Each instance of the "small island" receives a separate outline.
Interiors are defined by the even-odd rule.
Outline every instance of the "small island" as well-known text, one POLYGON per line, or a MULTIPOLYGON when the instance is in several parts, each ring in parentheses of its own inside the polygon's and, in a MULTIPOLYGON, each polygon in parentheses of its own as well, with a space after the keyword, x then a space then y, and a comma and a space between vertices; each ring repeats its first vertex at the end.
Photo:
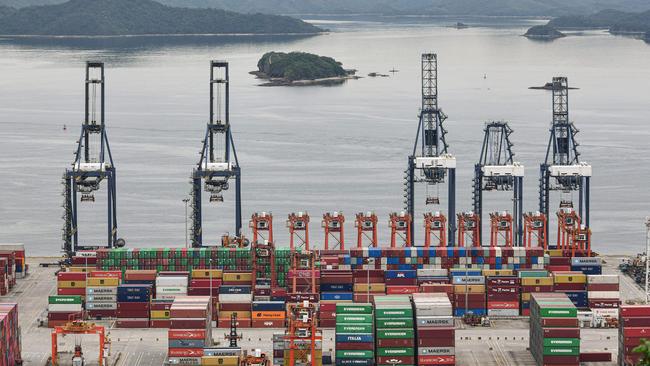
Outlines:
POLYGON ((317 85, 333 85, 340 84, 350 79, 358 79, 359 77, 355 75, 356 70, 348 70, 344 69, 341 63, 330 57, 321 56, 309 53, 299 52, 292 52, 288 53, 278 52, 268 52, 262 56, 258 63, 258 70, 250 72, 258 78, 268 80, 260 86, 294 86, 317 85))
POLYGON ((559 38, 565 37, 565 34, 552 27, 548 25, 539 25, 530 28, 524 35, 525 37, 533 39, 551 40, 559 38))

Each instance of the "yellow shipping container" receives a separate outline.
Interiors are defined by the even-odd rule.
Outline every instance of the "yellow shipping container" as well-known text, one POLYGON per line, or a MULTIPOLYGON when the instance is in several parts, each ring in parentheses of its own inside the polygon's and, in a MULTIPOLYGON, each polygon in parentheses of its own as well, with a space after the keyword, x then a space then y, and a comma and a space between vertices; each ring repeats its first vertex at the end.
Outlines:
POLYGON ((236 314, 237 318, 250 319, 252 315, 250 311, 219 311, 218 315, 219 319, 230 319, 232 315, 232 314, 236 314))
POLYGON ((531 293, 522 293, 521 296, 521 301, 530 301, 531 297, 531 293))
POLYGON ((238 366, 240 360, 238 356, 203 356, 201 359, 201 365, 206 366, 238 366))
POLYGON ((67 272, 86 273, 92 271, 90 270, 95 270, 95 267, 68 267, 67 272))
POLYGON ((252 318, 255 319, 283 319, 286 317, 286 313, 282 311, 254 311, 256 312, 252 312, 252 318))
POLYGON ((166 310, 151 310, 151 319, 170 319, 170 311, 166 310))
POLYGON ((191 278, 196 279, 208 279, 212 278, 215 279, 219 279, 223 278, 223 270, 221 269, 211 269, 213 270, 205 269, 194 269, 191 274, 191 278))
POLYGON ((553 278, 551 277, 529 277, 525 278, 521 278, 521 285, 524 286, 548 286, 553 285, 553 278))
POLYGON ((100 287, 104 286, 111 287, 115 287, 119 286, 119 278, 104 278, 92 277, 88 277, 87 280, 88 287, 100 287))
POLYGON ((384 283, 373 283, 369 284, 365 283, 355 283, 354 286, 353 291, 356 292, 361 292, 361 293, 369 291, 372 292, 385 292, 386 287, 384 283))
POLYGON ((577 274, 560 274, 554 273, 556 274, 553 274, 555 284, 556 283, 586 283, 587 277, 585 274, 575 273, 577 274))
POLYGON ((57 287, 60 288, 85 288, 86 286, 86 282, 84 281, 58 281, 57 283, 57 287))
POLYGON ((252 273, 248 272, 238 272, 236 273, 223 273, 223 281, 238 282, 246 282, 250 283, 252 280, 252 273))
POLYGON ((563 257, 563 251, 560 249, 551 249, 544 251, 551 257, 563 257))
MULTIPOLYGON (((296 358, 296 361, 302 361, 301 363, 309 364, 313 366, 322 366, 322 350, 315 350, 315 358, 316 358, 315 362, 310 362, 309 363, 307 359, 299 359, 297 355, 301 352, 295 351, 294 354, 296 358)), ((290 351, 285 349, 284 354, 284 366, 292 366, 294 365, 289 365, 290 361, 290 351)), ((307 351, 303 353, 306 355, 309 354, 310 357, 312 355, 309 353, 311 352, 307 351)))
POLYGON ((492 269, 484 269, 482 272, 483 276, 513 276, 514 274, 514 270, 510 269, 502 269, 498 270, 492 269))
POLYGON ((454 285, 454 292, 458 294, 459 293, 463 294, 466 293, 485 293, 485 285, 454 285))

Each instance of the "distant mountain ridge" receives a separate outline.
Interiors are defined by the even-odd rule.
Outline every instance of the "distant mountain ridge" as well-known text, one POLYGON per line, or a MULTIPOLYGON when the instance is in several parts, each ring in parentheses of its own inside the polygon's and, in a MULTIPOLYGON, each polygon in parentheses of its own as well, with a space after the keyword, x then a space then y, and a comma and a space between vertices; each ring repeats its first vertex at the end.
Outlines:
POLYGON ((71 0, 62 4, 24 7, 0 19, 0 35, 55 35, 59 36, 100 35, 142 35, 165 34, 279 34, 283 33, 314 34, 324 30, 300 20, 285 16, 257 14, 243 14, 217 9, 197 9, 175 8, 150 0, 71 0))
POLYGON ((650 32, 650 10, 640 13, 631 13, 612 10, 605 10, 594 14, 585 16, 565 16, 556 18, 549 21, 548 25, 558 29, 577 29, 600 28, 605 28, 614 33, 621 32, 628 32, 643 33, 650 32))

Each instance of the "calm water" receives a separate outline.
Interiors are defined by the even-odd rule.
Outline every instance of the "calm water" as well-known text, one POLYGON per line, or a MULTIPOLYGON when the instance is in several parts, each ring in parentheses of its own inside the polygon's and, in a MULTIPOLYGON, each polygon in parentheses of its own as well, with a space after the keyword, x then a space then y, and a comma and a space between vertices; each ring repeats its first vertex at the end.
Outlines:
MULTIPOLYGON (((650 112, 650 46, 638 40, 594 32, 549 43, 530 41, 520 36, 527 27, 524 21, 498 21, 490 26, 458 30, 440 26, 451 21, 423 19, 378 22, 371 19, 320 22, 334 32, 319 37, 170 37, 101 39, 0 41, 0 242, 25 242, 32 254, 57 254, 61 245, 61 174, 72 161, 83 113, 84 60, 99 59, 107 63, 107 113, 108 133, 118 173, 119 236, 125 238, 129 246, 184 246, 184 199, 189 191, 189 174, 196 163, 208 113, 208 61, 215 58, 231 61, 232 124, 243 173, 244 221, 255 211, 271 211, 275 214, 276 236, 281 243, 288 241, 284 221, 288 212, 303 210, 312 214, 312 242, 321 243, 320 215, 328 209, 346 213, 349 245, 353 238, 353 213, 373 209, 380 215, 380 241, 388 241, 387 213, 402 209, 403 170, 415 135, 419 102, 419 55, 426 50, 438 52, 440 63, 440 104, 448 116, 450 150, 458 157, 458 210, 470 210, 471 179, 483 136, 482 127, 487 120, 506 120, 511 123, 517 159, 526 165, 525 210, 536 209, 538 166, 544 157, 551 114, 550 93, 526 89, 546 82, 556 75, 568 75, 570 84, 581 89, 570 92, 571 116, 581 131, 578 136, 583 159, 593 164, 592 219, 595 249, 604 252, 639 252, 644 242, 643 219, 650 211, 648 148, 650 112), (364 75, 396 68, 401 71, 390 78, 365 78, 336 87, 262 88, 250 74, 262 53, 273 50, 284 51, 300 50, 332 56, 364 75)), ((204 210, 206 238, 213 240, 233 227, 231 192, 224 203, 204 210)), ((82 206, 81 238, 90 244, 104 240, 104 219, 103 201, 99 197, 96 204, 82 206)), ((485 212, 510 208, 508 195, 488 195, 485 212)), ((417 231, 421 234, 421 217, 418 213, 417 231)))

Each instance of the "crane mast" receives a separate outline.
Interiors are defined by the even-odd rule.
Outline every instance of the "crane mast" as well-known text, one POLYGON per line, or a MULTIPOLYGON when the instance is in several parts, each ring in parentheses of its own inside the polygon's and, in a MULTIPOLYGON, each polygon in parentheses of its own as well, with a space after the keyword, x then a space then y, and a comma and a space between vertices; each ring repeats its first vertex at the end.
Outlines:
MULTIPOLYGON (((590 241, 590 180, 592 173, 592 166, 580 160, 579 146, 575 137, 579 131, 569 119, 568 79, 564 77, 554 77, 552 83, 552 100, 553 116, 545 162, 540 165, 539 204, 539 210, 547 219, 545 223, 547 234, 550 217, 550 191, 557 191, 569 194, 578 191, 578 217, 577 230, 570 235, 576 235, 573 241, 589 253, 590 241)), ((569 200, 562 199, 560 203, 560 209, 570 213, 574 205, 572 196, 569 200)), ((558 231, 566 226, 559 222, 558 231)), ((548 234, 545 238, 545 246, 548 247, 548 234)), ((566 215, 558 214, 559 219, 566 215)))
POLYGON ((192 174, 192 247, 203 247, 202 212, 202 194, 201 187, 203 181, 204 189, 210 196, 209 201, 213 203, 224 202, 222 192, 229 189, 229 181, 232 177, 235 181, 235 235, 240 238, 242 225, 241 208, 241 172, 233 140, 229 116, 230 112, 229 103, 230 99, 229 76, 229 62, 212 60, 210 64, 210 113, 199 161, 192 174))
MULTIPOLYGON (((426 53, 421 56, 421 86, 422 100, 417 132, 412 154, 408 157, 408 168, 406 172, 405 193, 405 208, 411 218, 415 218, 415 182, 423 182, 429 187, 435 187, 448 181, 448 230, 449 245, 453 246, 456 227, 455 198, 455 177, 456 161, 455 157, 448 153, 448 145, 446 141, 446 131, 443 124, 447 117, 439 107, 438 100, 438 68, 437 55, 433 53, 426 53), (416 170, 420 170, 420 174, 416 176, 416 170)), ((426 196, 425 204, 430 205, 436 205, 440 204, 439 196, 426 196)), ((414 224, 409 227, 411 239, 414 235, 414 224)))
POLYGON ((64 206, 63 250, 69 257, 78 250, 88 250, 103 247, 111 248, 118 244, 117 233, 116 172, 107 136, 105 125, 105 83, 104 62, 86 62, 85 95, 85 116, 71 169, 67 169, 63 177, 64 193, 64 206), (78 215, 78 209, 79 203, 90 203, 95 202, 95 192, 99 191, 103 180, 107 181, 107 239, 105 245, 94 245, 80 244, 79 238, 78 215))

